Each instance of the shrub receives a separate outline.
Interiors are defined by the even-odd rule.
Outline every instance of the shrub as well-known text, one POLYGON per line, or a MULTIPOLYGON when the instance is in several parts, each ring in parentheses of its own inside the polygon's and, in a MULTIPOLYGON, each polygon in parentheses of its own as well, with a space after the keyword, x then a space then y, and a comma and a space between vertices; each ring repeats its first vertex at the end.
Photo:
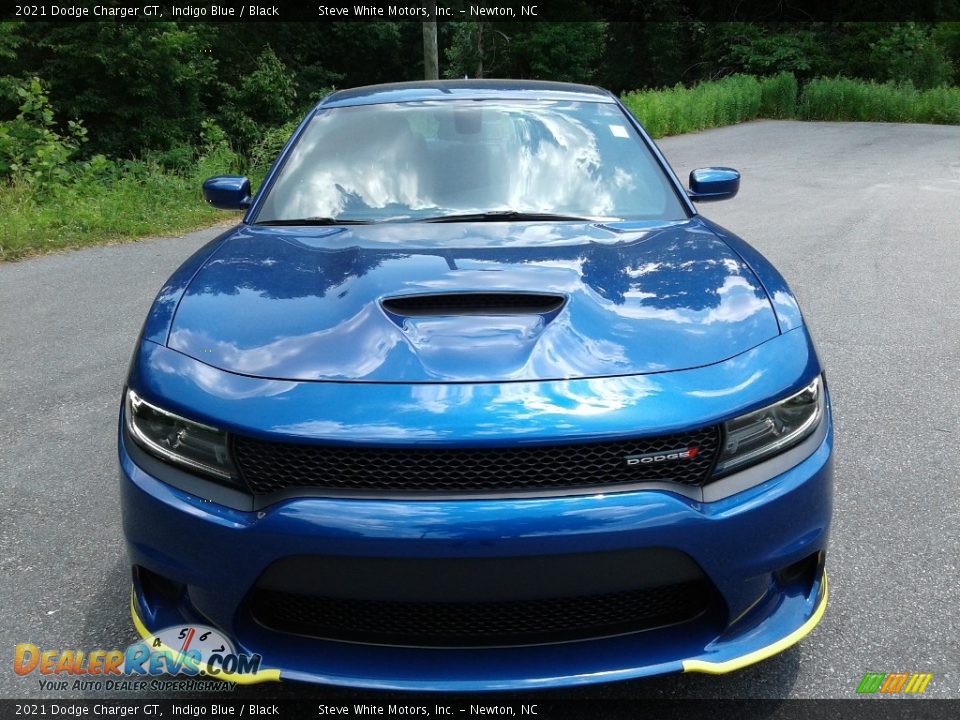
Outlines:
POLYGON ((295 99, 297 94, 293 77, 271 48, 267 46, 257 58, 255 70, 243 77, 237 87, 224 86, 225 98, 222 121, 239 148, 247 152, 260 141, 268 129, 290 121, 296 113, 295 99))
POLYGON ((14 259, 34 252, 89 245, 168 233, 177 233, 208 226, 218 221, 229 220, 230 216, 213 210, 200 200, 200 185, 205 178, 223 170, 219 165, 201 160, 187 173, 181 174, 163 170, 157 162, 149 160, 115 162, 99 154, 82 163, 74 163, 70 182, 56 187, 52 193, 38 194, 32 184, 19 177, 0 187, 0 215, 4 220, 0 225, 0 260, 14 259))
POLYGON ((272 128, 264 133, 260 140, 251 150, 249 157, 250 166, 264 172, 268 169, 293 133, 299 125, 299 121, 292 121, 281 126, 272 128))
POLYGON ((12 120, 0 122, 0 178, 13 176, 33 185, 38 189, 48 189, 69 179, 68 163, 75 154, 81 143, 86 142, 86 130, 80 122, 69 121, 65 135, 58 132, 49 99, 39 78, 34 77, 18 86, 16 92, 20 102, 18 115, 12 120))
POLYGON ((197 132, 206 107, 210 106, 218 72, 217 63, 209 48, 216 31, 212 23, 158 22, 128 22, 75 22, 27 23, 22 33, 26 40, 15 67, 39 71, 47 81, 53 103, 58 112, 68 117, 82 117, 90 131, 90 141, 85 149, 92 154, 100 152, 109 157, 123 157, 168 149, 187 143, 197 132))
POLYGON ((921 88, 931 88, 939 86, 950 79, 952 75, 952 68, 942 49, 932 40, 930 29, 912 22, 891 24, 884 34, 874 42, 870 43, 866 59, 873 76, 883 81, 908 81, 921 88))

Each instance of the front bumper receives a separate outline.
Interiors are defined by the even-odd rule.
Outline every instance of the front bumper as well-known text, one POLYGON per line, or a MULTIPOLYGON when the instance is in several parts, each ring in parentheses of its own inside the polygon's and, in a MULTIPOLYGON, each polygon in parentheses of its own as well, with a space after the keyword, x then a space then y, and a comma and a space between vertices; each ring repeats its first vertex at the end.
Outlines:
POLYGON ((800 463, 759 485, 714 502, 701 502, 660 489, 556 498, 455 501, 388 501, 311 498, 288 499, 259 511, 238 510, 204 500, 160 481, 134 462, 121 434, 120 459, 124 524, 132 563, 183 585, 177 596, 156 592, 134 580, 133 619, 142 634, 184 622, 212 624, 234 639, 240 650, 262 655, 264 667, 279 669, 281 679, 383 689, 458 691, 543 688, 628 679, 680 671, 723 673, 757 662, 794 644, 816 626, 826 607, 827 585, 822 565, 829 527, 832 474, 832 429, 828 412, 825 431, 815 451, 800 463), (392 647, 320 640, 270 631, 255 622, 245 607, 245 597, 269 565, 294 553, 344 557, 405 558, 495 558, 613 551, 666 546, 693 557, 722 600, 722 612, 705 615, 682 625, 617 636, 551 645, 470 649, 392 647), (819 560, 814 575, 784 580, 783 569, 812 556, 819 560))

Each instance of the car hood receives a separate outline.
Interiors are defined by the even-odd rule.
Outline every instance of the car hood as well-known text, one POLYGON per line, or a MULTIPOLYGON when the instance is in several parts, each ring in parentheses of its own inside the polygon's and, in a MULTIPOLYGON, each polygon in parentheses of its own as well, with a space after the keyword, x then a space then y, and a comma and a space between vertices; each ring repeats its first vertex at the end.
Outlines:
POLYGON ((275 379, 420 383, 568 379, 665 372, 713 364, 743 352, 779 334, 778 323, 765 291, 749 267, 697 218, 682 222, 653 224, 485 223, 453 224, 397 223, 365 226, 296 228, 239 226, 201 267, 180 299, 167 346, 224 371, 275 379), (409 296, 436 295, 429 304, 409 306, 409 296), (504 293, 494 305, 471 293, 504 293))

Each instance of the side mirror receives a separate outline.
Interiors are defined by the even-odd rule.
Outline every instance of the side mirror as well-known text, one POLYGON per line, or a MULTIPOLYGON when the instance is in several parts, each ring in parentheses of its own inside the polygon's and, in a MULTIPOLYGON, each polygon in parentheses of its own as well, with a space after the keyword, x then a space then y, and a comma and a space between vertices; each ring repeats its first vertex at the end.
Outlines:
POLYGON ((693 170, 690 174, 688 195, 692 200, 700 202, 725 200, 732 198, 738 193, 740 181, 740 173, 735 169, 723 167, 710 167, 693 170))
POLYGON ((224 175, 210 178, 203 183, 202 189, 205 200, 213 207, 224 210, 243 210, 249 207, 252 202, 250 182, 248 178, 241 176, 224 175))

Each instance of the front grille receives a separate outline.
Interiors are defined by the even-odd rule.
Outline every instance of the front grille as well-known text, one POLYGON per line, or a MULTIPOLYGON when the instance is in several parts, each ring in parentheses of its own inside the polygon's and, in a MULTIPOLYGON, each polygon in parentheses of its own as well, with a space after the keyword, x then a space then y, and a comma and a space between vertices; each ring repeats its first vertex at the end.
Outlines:
POLYGON ((253 494, 264 495, 285 489, 309 487, 327 490, 445 494, 551 491, 582 488, 587 489, 649 481, 669 481, 697 487, 705 482, 713 467, 719 444, 719 430, 715 425, 694 432, 613 442, 542 446, 520 446, 472 449, 421 449, 278 443, 237 436, 233 440, 236 464, 253 494), (626 456, 661 453, 697 447, 696 457, 628 466, 626 456))
POLYGON ((534 644, 602 637, 640 631, 691 620, 706 611, 711 599, 709 583, 703 579, 669 585, 588 596, 485 602, 428 602, 392 601, 314 596, 256 588, 250 598, 250 612, 259 623, 276 631, 326 639, 390 645, 419 646, 494 646, 534 644))

